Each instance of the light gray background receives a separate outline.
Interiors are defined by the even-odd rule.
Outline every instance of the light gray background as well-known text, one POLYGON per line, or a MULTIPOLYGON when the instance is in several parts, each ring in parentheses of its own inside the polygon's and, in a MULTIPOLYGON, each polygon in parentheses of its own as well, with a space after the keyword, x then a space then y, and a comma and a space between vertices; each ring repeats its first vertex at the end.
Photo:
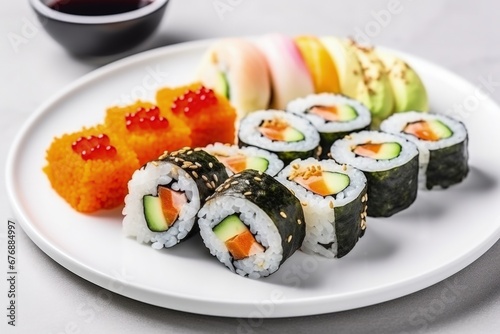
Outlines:
MULTIPOLYGON (((243 325, 246 321, 189 314, 155 307, 107 292, 64 269, 43 253, 18 228, 18 326, 14 329, 6 325, 7 287, 3 273, 0 277, 0 328, 2 333, 171 333, 245 333, 249 332, 332 333, 497 333, 500 325, 500 241, 495 244, 485 255, 465 269, 441 283, 400 299, 365 308, 333 314, 287 319, 269 319, 251 323, 255 328, 243 325)), ((339 1, 315 0, 272 1, 266 0, 172 0, 158 33, 131 53, 183 41, 233 35, 254 35, 277 31, 292 34, 325 34, 352 36, 363 30, 371 42, 401 50, 425 58, 457 73, 476 85, 480 84, 479 78, 491 76, 500 82, 499 3, 491 0, 455 0, 423 1, 399 0, 401 13, 392 15, 381 24, 376 21, 376 14, 388 9, 390 0, 339 1), (229 4, 231 10, 221 13, 214 9, 216 2, 229 4)), ((13 138, 26 118, 45 100, 76 79, 113 59, 75 59, 64 52, 39 26, 26 0, 2 1, 0 8, 0 137, 1 175, 5 173, 5 158, 13 138), (14 35, 25 37, 24 43, 15 48, 8 40, 14 35)), ((13 215, 3 190, 0 194, 1 221, 0 236, 0 272, 6 273, 6 220, 13 215)), ((496 101, 500 101, 500 89, 491 94, 496 101)), ((3 176, 0 181, 5 190, 3 176)))

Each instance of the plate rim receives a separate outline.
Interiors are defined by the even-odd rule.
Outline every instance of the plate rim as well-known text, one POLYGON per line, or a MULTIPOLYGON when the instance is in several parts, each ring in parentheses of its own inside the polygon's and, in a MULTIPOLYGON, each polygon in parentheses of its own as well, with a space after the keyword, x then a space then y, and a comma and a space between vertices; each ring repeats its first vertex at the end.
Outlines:
MULTIPOLYGON (((14 183, 16 159, 30 129, 37 125, 37 121, 50 111, 52 106, 62 99, 94 81, 118 71, 125 70, 130 66, 153 60, 157 57, 186 52, 207 47, 219 38, 192 41, 161 47, 136 54, 116 61, 91 71, 57 92, 39 106, 26 120, 12 142, 6 160, 5 180, 9 202, 23 230, 36 245, 53 260, 69 271, 86 280, 112 292, 149 304, 191 313, 217 316, 238 317, 247 315, 256 309, 256 304, 267 306, 272 305, 276 306, 286 304, 281 311, 276 308, 272 315, 263 315, 263 318, 276 318, 315 315, 349 310, 381 303, 411 294, 442 281, 462 270, 480 257, 500 239, 500 224, 490 236, 461 256, 456 257, 446 265, 409 279, 385 285, 376 289, 361 290, 354 294, 336 296, 335 300, 344 303, 341 307, 332 302, 331 296, 316 297, 308 299, 282 301, 271 301, 239 302, 218 301, 218 307, 213 307, 213 299, 193 298, 178 294, 168 292, 169 301, 165 303, 152 288, 131 284, 89 266, 68 255, 49 240, 31 223, 15 199, 18 198, 14 183), (120 282, 118 288, 106 287, 107 282, 120 282), (297 309, 296 304, 308 306, 314 303, 315 307, 297 309), (329 302, 329 308, 322 307, 322 311, 318 312, 318 304, 324 305, 329 302), (361 304, 360 299, 365 300, 361 304)), ((434 71, 438 71, 453 79, 453 87, 468 87, 473 86, 469 81, 443 67, 419 57, 388 48, 377 46, 383 49, 388 50, 407 59, 412 59, 428 67, 434 71)), ((486 103, 500 111, 498 104, 486 94, 479 92, 482 96, 482 103, 486 103)))

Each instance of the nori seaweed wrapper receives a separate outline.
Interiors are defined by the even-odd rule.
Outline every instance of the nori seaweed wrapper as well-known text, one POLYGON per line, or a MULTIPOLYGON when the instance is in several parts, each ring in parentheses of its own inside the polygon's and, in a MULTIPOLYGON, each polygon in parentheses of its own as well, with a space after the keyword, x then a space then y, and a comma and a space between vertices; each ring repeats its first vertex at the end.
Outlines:
POLYGON ((439 186, 446 189, 450 186, 461 182, 467 175, 469 171, 468 162, 468 137, 466 137, 464 141, 451 146, 436 150, 430 150, 429 164, 428 164, 426 172, 426 188, 430 190, 435 186, 439 186))
MULTIPOLYGON (((289 164, 292 161, 296 159, 306 159, 310 157, 316 157, 320 151, 319 146, 311 150, 307 151, 288 151, 284 152, 274 151, 261 147, 255 146, 256 147, 267 151, 275 154, 284 162, 285 166, 289 164)), ((253 146, 253 145, 246 143, 239 138, 238 141, 238 145, 240 148, 243 147, 253 146)))
POLYGON ((417 155, 405 164, 385 171, 369 172, 364 172, 368 182, 368 193, 369 203, 367 212, 369 217, 388 217, 409 207, 416 200, 418 189, 418 173, 419 167, 417 155))
POLYGON ((200 201, 200 208, 204 204, 207 198, 214 193, 216 188, 226 180, 228 179, 228 175, 225 166, 214 157, 208 153, 198 148, 193 149, 189 148, 185 148, 171 153, 166 152, 157 160, 160 162, 168 162, 177 165, 189 174, 195 182, 199 191, 200 201))
POLYGON ((228 196, 239 198, 243 198, 251 202, 264 211, 275 224, 281 237, 281 243, 283 251, 283 257, 280 263, 281 264, 297 250, 300 248, 304 239, 306 227, 303 210, 299 200, 295 197, 291 191, 275 179, 267 174, 252 170, 246 170, 234 175, 225 181, 207 201, 209 201, 213 198, 228 196))
POLYGON ((335 220, 335 230, 337 241, 337 257, 340 258, 344 256, 353 249, 359 239, 364 235, 366 228, 367 206, 367 201, 368 197, 367 192, 367 187, 366 184, 364 188, 360 193, 357 198, 348 203, 343 206, 337 207, 334 208, 335 220))

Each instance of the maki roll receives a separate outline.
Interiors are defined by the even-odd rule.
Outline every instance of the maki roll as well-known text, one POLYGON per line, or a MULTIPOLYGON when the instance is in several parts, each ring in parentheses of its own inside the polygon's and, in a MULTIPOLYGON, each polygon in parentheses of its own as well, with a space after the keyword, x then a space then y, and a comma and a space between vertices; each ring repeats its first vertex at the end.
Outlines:
POLYGON ((357 133, 353 133, 334 143, 331 148, 331 155, 338 163, 350 165, 364 172, 368 182, 368 195, 370 202, 367 212, 370 217, 388 217, 409 207, 416 199, 418 188, 418 151, 416 145, 397 135, 374 131, 363 131, 357 133))
POLYGON ((172 247, 185 238, 193 229, 196 219, 196 214, 205 201, 215 190, 218 186, 228 178, 224 165, 215 158, 203 150, 186 148, 172 153, 166 153, 157 160, 149 162, 134 173, 128 184, 129 192, 125 199, 123 227, 125 234, 136 238, 139 242, 152 243, 152 247, 158 249, 172 247))
POLYGON ((469 170, 468 163, 468 135, 464 124, 448 116, 414 111, 415 112, 398 113, 385 120, 381 125, 382 131, 398 134, 403 136, 416 144, 419 150, 419 163, 420 167, 419 178, 420 187, 430 190, 435 187, 447 188, 452 185, 459 183, 467 176, 469 170))
POLYGON ((266 173, 272 176, 274 176, 283 168, 284 164, 278 157, 278 156, 265 150, 250 146, 241 148, 236 145, 232 145, 219 143, 215 143, 207 146, 203 149, 215 157, 226 166, 226 170, 229 176, 247 169, 251 169, 266 173))
POLYGON ((340 139, 350 133, 369 129, 371 121, 371 113, 363 104, 353 99, 340 95, 324 93, 322 94, 316 94, 294 100, 288 104, 287 111, 304 117, 312 123, 320 134, 321 158, 327 158, 331 146, 335 140, 340 139))
POLYGON ((267 276, 278 270, 282 263, 294 253, 302 244, 305 234, 305 226, 303 210, 299 201, 288 189, 269 175, 253 170, 246 170, 232 176, 216 190, 215 194, 210 197, 198 214, 200 231, 203 241, 213 255, 228 268, 239 275, 254 278, 267 276))
POLYGON ((295 160, 278 175, 278 180, 291 190, 300 201, 304 211, 306 226, 306 235, 301 250, 307 253, 317 253, 326 257, 332 258, 336 257, 341 258, 351 251, 360 237, 362 237, 366 228, 367 206, 367 179, 362 172, 350 166, 337 164, 332 160, 325 160, 319 161, 313 158, 305 160, 295 160))
POLYGON ((274 110, 252 112, 241 121, 238 134, 238 142, 240 147, 249 146, 254 146, 277 154, 280 159, 285 163, 285 165, 298 158, 304 159, 316 155, 320 139, 318 133, 312 124, 306 120, 296 115, 282 111, 274 110))

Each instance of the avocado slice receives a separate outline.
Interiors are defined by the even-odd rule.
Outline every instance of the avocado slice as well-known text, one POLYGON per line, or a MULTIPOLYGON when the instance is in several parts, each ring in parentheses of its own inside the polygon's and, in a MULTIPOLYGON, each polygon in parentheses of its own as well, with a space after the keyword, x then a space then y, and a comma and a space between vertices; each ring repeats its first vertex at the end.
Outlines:
POLYGON ((387 143, 374 144, 370 143, 357 145, 353 151, 356 155, 370 158, 378 160, 389 160, 395 158, 399 156, 402 148, 400 144, 396 142, 385 142, 387 143))
POLYGON ((225 242, 244 232, 248 230, 248 228, 240 219, 236 213, 225 218, 216 226, 213 229, 214 234, 223 242, 225 242))
POLYGON ((268 168, 269 164, 269 161, 262 157, 254 156, 252 157, 247 157, 246 162, 246 169, 253 169, 261 172, 265 172, 268 168))
POLYGON ((424 84, 416 72, 405 62, 401 59, 390 53, 377 49, 376 52, 385 67, 387 71, 389 80, 394 96, 394 112, 414 111, 428 111, 429 107, 428 100, 428 96, 424 84))
POLYGON ((145 195, 143 198, 144 216, 148 227, 151 231, 156 232, 163 232, 168 230, 169 226, 167 221, 164 216, 162 209, 161 199, 158 197, 150 195, 145 195))
POLYGON ((353 49, 353 53, 357 55, 363 70, 363 79, 366 89, 360 89, 356 98, 368 107, 372 114, 372 123, 373 127, 377 128, 380 122, 392 114, 394 109, 394 98, 392 88, 388 77, 386 73, 386 68, 375 52, 373 48, 363 47, 351 41, 350 47, 353 49))

